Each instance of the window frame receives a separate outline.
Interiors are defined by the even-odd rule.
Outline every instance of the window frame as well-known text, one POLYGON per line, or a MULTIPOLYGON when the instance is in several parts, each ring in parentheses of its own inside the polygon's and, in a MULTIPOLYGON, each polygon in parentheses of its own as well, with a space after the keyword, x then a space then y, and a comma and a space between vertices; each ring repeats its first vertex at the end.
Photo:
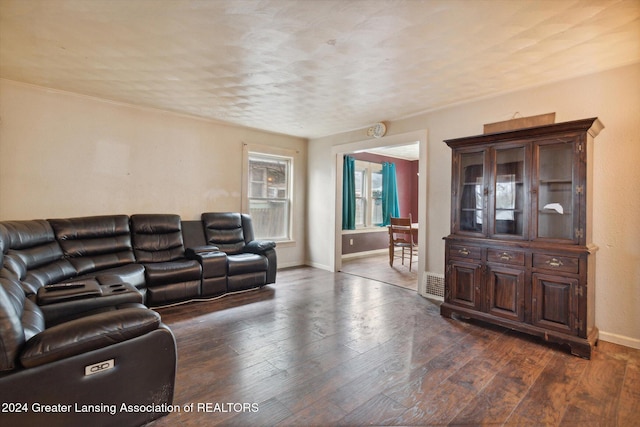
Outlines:
POLYGON ((256 226, 254 221, 254 232, 258 240, 272 240, 280 243, 295 242, 295 236, 293 235, 294 225, 294 171, 296 159, 296 152, 292 150, 281 149, 259 145, 253 145, 243 144, 242 205, 242 212, 246 214, 250 214, 250 206, 251 200, 256 198, 249 198, 252 181, 250 175, 251 171, 249 162, 253 159, 275 160, 280 161, 284 160, 288 162, 287 181, 287 198, 259 198, 262 200, 274 200, 281 201, 286 200, 287 205, 286 212, 286 224, 283 225, 287 235, 283 237, 263 236, 257 237, 256 226))
POLYGON ((373 196, 373 173, 382 173, 382 164, 379 163, 355 159, 355 173, 362 171, 364 171, 363 184, 363 191, 367 197, 356 197, 356 201, 359 199, 363 200, 363 209, 365 213, 363 223, 359 223, 359 218, 356 216, 356 229, 374 229, 380 226, 382 223, 373 223, 373 210, 375 207, 375 198, 373 196))

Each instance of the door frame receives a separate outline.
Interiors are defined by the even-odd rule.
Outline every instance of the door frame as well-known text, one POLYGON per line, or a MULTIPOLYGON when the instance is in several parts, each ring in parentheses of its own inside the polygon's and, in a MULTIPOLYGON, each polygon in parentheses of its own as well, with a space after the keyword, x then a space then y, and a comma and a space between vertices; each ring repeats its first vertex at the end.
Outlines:
POLYGON ((343 174, 343 156, 350 153, 373 148, 386 147, 397 145, 405 145, 418 142, 419 146, 419 173, 418 188, 418 222, 420 226, 418 232, 418 241, 421 242, 418 260, 418 292, 423 294, 423 277, 425 272, 427 241, 427 180, 427 147, 428 133, 427 129, 388 136, 376 139, 367 139, 334 146, 332 148, 332 155, 335 159, 335 170, 334 175, 335 179, 334 200, 335 207, 334 216, 329 220, 334 228, 334 251, 331 260, 332 271, 336 272, 341 270, 342 264, 342 196, 343 174))

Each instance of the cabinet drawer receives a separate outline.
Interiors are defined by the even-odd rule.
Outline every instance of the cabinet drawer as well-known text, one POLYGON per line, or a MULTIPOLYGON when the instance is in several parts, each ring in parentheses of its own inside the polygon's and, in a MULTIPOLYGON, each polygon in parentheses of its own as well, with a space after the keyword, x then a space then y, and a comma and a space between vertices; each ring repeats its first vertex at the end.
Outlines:
POLYGON ((579 271, 579 258, 577 257, 562 256, 543 254, 539 254, 533 253, 533 267, 553 271, 558 271, 577 274, 579 271))
POLYGON ((478 260, 481 259, 481 248, 477 247, 462 245, 451 245, 449 249, 449 253, 450 257, 454 258, 463 259, 474 259, 478 260))
POLYGON ((489 262, 493 262, 523 266, 525 265, 525 254, 524 252, 509 250, 502 250, 488 249, 487 254, 487 259, 489 262))

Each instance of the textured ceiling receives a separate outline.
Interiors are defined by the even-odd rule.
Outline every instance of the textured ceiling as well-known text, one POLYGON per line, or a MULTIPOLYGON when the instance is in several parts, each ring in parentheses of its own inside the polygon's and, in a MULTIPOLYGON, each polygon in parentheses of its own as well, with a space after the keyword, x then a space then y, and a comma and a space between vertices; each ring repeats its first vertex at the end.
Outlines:
POLYGON ((367 127, 376 121, 389 121, 477 98, 575 77, 640 61, 640 0, 444 0, 410 1, 248 0, 0 0, 0 77, 111 100, 177 112, 275 132, 311 138, 367 127))

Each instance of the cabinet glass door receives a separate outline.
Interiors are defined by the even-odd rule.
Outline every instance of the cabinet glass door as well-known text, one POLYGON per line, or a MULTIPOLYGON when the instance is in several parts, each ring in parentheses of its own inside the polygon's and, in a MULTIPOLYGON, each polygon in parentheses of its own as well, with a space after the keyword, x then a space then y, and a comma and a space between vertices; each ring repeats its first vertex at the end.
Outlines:
POLYGON ((574 240, 574 201, 573 178, 574 174, 573 149, 572 140, 558 143, 538 145, 538 190, 537 213, 537 238, 560 239, 574 240))
POLYGON ((525 198, 526 192, 524 187, 525 147, 520 147, 495 150, 496 168, 494 180, 494 188, 492 204, 493 210, 493 234, 516 236, 522 238, 526 237, 525 198))
POLYGON ((486 219, 485 211, 484 160, 484 151, 480 152, 464 153, 460 153, 460 171, 458 192, 459 196, 458 205, 459 231, 478 232, 483 232, 486 219))

